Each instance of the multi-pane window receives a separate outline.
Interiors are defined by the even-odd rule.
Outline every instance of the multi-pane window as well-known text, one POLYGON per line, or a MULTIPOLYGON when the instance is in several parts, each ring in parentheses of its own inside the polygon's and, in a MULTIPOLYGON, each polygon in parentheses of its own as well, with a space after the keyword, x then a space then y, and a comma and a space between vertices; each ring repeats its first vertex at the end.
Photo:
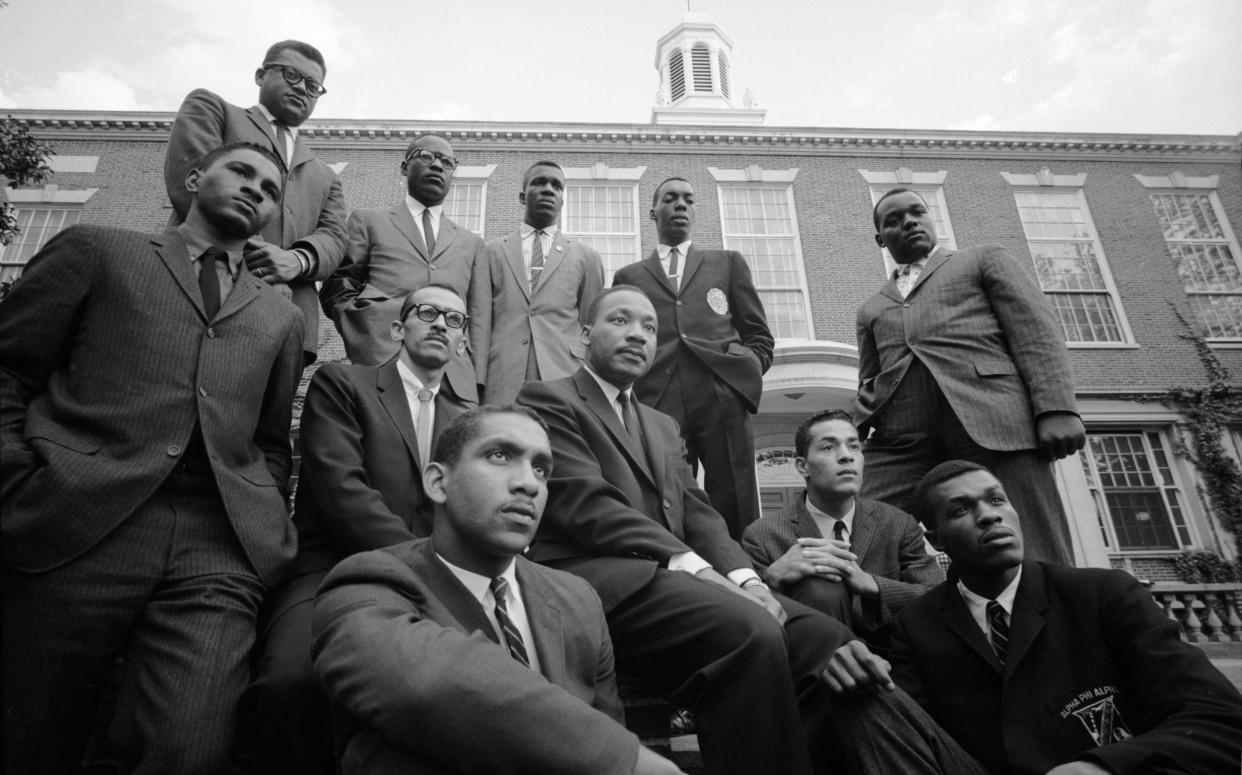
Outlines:
POLYGON ((1087 446, 1080 454, 1080 461, 1096 505, 1105 544, 1112 551, 1156 550, 1161 549, 1176 550, 1191 544, 1191 538, 1183 515, 1182 498, 1170 464, 1171 458, 1162 434, 1152 431, 1089 433, 1087 446))
POLYGON ((792 199, 792 187, 787 185, 727 185, 720 187, 722 211, 723 240, 725 248, 739 251, 748 261, 756 287, 763 301, 768 324, 776 338, 811 339, 805 287, 805 276, 792 199))
POLYGON ((563 209, 562 227, 565 232, 576 237, 599 252, 605 268, 605 285, 611 285, 613 275, 618 269, 641 259, 641 251, 637 184, 631 182, 571 181, 566 184, 565 205, 563 209))
POLYGON ((1034 263, 1036 277, 1059 321, 1066 341, 1070 343, 1127 343, 1129 338, 1117 295, 1081 190, 1059 191, 1015 191, 1015 199, 1034 263))
POLYGON ((458 225, 469 230, 483 238, 484 234, 486 191, 486 180, 475 181, 455 179, 443 204, 445 214, 458 225))
POLYGON ((1150 193, 1172 259, 1200 323, 1202 335, 1210 339, 1242 339, 1242 266, 1239 262, 1238 247, 1213 191, 1196 191, 1192 193, 1150 193))
POLYGON ((9 245, 0 248, 0 282, 7 282, 19 276, 28 260, 52 237, 61 230, 78 223, 82 211, 80 207, 44 206, 23 206, 16 209, 16 218, 20 232, 9 245))
MULTIPOLYGON (((901 185, 920 195, 927 205, 928 212, 931 216, 936 228, 937 242, 944 249, 955 250, 957 247, 942 186, 910 185, 901 185)), ((871 185, 870 191, 873 205, 888 191, 894 189, 898 184, 871 185)), ((881 248, 885 263, 886 275, 890 277, 896 265, 889 254, 887 248, 881 248)))

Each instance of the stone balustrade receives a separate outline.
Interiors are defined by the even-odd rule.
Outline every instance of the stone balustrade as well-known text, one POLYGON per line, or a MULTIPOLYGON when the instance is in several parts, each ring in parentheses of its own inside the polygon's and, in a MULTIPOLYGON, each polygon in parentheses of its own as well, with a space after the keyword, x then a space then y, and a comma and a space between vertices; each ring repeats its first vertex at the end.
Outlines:
POLYGON ((1151 592, 1167 617, 1179 625, 1183 639, 1191 643, 1242 642, 1242 583, 1219 583, 1197 584, 1161 581, 1151 584, 1151 592))

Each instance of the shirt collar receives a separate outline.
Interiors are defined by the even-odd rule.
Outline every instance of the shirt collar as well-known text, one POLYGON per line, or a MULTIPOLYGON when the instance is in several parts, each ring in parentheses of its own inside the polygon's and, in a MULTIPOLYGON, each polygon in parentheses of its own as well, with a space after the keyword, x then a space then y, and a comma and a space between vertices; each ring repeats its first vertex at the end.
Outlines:
POLYGON ((425 386, 408 366, 398 358, 397 363, 397 369, 404 387, 409 395, 417 395, 418 391, 425 388, 431 391, 433 400, 438 394, 443 383, 442 382, 432 387, 425 386))
POLYGON ((842 517, 838 518, 824 512, 813 505, 808 494, 805 499, 806 508, 808 512, 814 519, 826 521, 830 525, 839 519, 845 523, 845 528, 849 534, 853 534, 853 522, 856 511, 857 499, 853 499, 850 507, 846 514, 842 517))
MULTIPOLYGON (((524 222, 519 227, 520 237, 524 240, 534 233, 536 228, 524 222)), ((553 237, 557 234, 558 227, 555 223, 542 229, 546 235, 553 237)))
MULTIPOLYGON (((446 560, 443 556, 436 552, 436 556, 483 606, 494 605, 490 591, 491 578, 459 567, 446 560)), ((518 587, 515 570, 516 558, 514 558, 500 575, 509 584, 510 596, 514 596, 518 587)))
POLYGON ((408 194, 405 197, 405 203, 410 212, 415 219, 420 219, 422 211, 425 209, 429 211, 434 222, 438 224, 440 220, 443 207, 443 203, 431 206, 426 206, 408 194))
MULTIPOLYGON (((188 255, 191 262, 196 261, 206 250, 214 245, 208 237, 199 230, 187 222, 182 222, 177 229, 186 246, 188 255)), ((231 275, 236 278, 241 268, 243 257, 242 251, 227 251, 229 270, 231 275)))
MULTIPOLYGON (((255 105, 266 118, 269 124, 280 121, 261 103, 255 105)), ((284 122, 279 122, 283 124, 290 133, 291 137, 296 141, 298 134, 298 127, 290 125, 284 122)))
POLYGON ((676 246, 670 246, 663 244, 658 244, 657 249, 658 257, 661 262, 667 262, 669 259, 669 255, 674 247, 678 249, 680 256, 684 259, 687 255, 693 240, 688 240, 676 246))
POLYGON ((941 249, 941 245, 937 243, 927 255, 918 260, 905 265, 898 264, 894 271, 893 277, 895 278, 901 275, 903 271, 906 267, 913 268, 917 266, 921 272, 925 268, 927 264, 937 253, 941 249))
POLYGON ((599 375, 588 365, 584 365, 585 369, 598 384, 608 400, 615 407, 618 396, 624 391, 627 395, 627 399, 633 401, 632 387, 623 391, 619 388, 599 375))
MULTIPOLYGON (((995 599, 1011 618, 1016 594, 1022 574, 1022 569, 1020 565, 1014 578, 1006 588, 999 593, 995 599)), ((990 599, 977 594, 966 587, 959 578, 957 587, 964 600, 972 611, 978 610, 983 611, 990 599)))

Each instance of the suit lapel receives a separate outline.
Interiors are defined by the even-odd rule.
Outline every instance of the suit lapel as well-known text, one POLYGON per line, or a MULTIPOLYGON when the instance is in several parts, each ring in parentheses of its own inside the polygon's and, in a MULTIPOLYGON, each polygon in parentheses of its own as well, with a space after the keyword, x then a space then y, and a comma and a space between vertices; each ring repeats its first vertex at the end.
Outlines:
POLYGON ((556 607, 554 591, 549 587, 544 579, 531 572, 530 563, 519 556, 516 561, 516 576, 521 587, 523 600, 534 641, 533 645, 538 656, 540 671, 552 684, 565 686, 567 669, 560 610, 556 607))
POLYGON ((499 635, 487 617, 482 605, 471 593, 435 555, 434 539, 423 542, 418 548, 419 558, 427 571, 424 577, 430 594, 441 604, 450 611, 466 632, 480 631, 496 644, 501 645, 499 635))
POLYGON ((444 254, 452 244, 460 235, 461 229, 451 220, 444 215, 442 210, 439 228, 435 242, 435 251, 432 260, 444 254))
POLYGON ((295 138, 292 160, 290 170, 295 169, 300 166, 315 158, 313 153, 302 141, 301 133, 295 138))
POLYGON ((850 551, 860 558, 864 556, 876 539, 877 535, 877 527, 876 520, 870 518, 869 510, 864 509, 861 501, 855 498, 855 511, 852 528, 849 536, 850 542, 850 551))
POLYGON ((638 448, 637 442, 631 437, 600 387, 585 369, 581 369, 573 376, 581 397, 613 438, 617 445, 629 459, 632 466, 638 470, 653 486, 657 486, 657 482, 651 471, 644 451, 638 448))
POLYGON ((1022 575, 1015 598, 1014 608, 1010 618, 1010 631, 1006 666, 1007 672, 1011 672, 1027 653, 1046 623, 1046 613, 1048 606, 1043 568, 1035 563, 1028 561, 1023 564, 1022 575))
POLYGON ((644 267, 661 285, 671 296, 677 296, 677 290, 674 289, 659 259, 657 251, 653 251, 643 262, 644 267))
MULTIPOLYGON (((403 385, 394 359, 380 367, 377 371, 376 386, 380 402, 403 440, 410 458, 418 462, 418 449, 413 420, 403 385)), ((438 431, 441 424, 437 421, 435 426, 438 431)))
POLYGON ((821 531, 806 507, 806 491, 804 490, 797 498, 790 516, 793 527, 795 538, 823 538, 821 531))
POLYGON ((548 277, 559 267, 562 262, 566 252, 568 243, 559 229, 552 243, 551 251, 545 257, 545 262, 543 271, 535 289, 536 293, 548 281, 548 277))
POLYGON ((228 296, 223 302, 215 320, 219 321, 236 313, 259 297, 260 291, 264 283, 243 267, 239 273, 228 296))
POLYGON ((408 207, 402 202, 389 210, 390 219, 397 230, 413 245, 418 256, 426 262, 428 258, 426 245, 421 234, 408 207))
MULTIPOLYGON (((927 279, 932 274, 942 266, 943 266, 951 255, 951 251, 941 248, 935 254, 927 263, 912 287, 907 297, 914 295, 927 279)), ((895 280, 892 284, 896 287, 895 280)))
POLYGON ((198 285, 197 278, 189 257, 188 249, 176 229, 171 229, 151 239, 155 251, 175 280, 178 285, 204 321, 209 322, 198 285))
POLYGON ((692 243, 685 258, 685 263, 680 274, 679 293, 687 288, 694 275, 702 262, 701 252, 696 250, 692 243))
POLYGON ((966 643, 999 674, 1003 672, 1002 666, 979 626, 971 615, 953 579, 940 586, 940 600, 936 603, 946 626, 966 643))
POLYGON ((521 242, 521 236, 520 232, 505 239, 504 244, 504 251, 507 263, 516 280, 516 285, 520 288, 523 295, 528 301, 531 295, 529 280, 527 276, 521 242))
MULTIPOLYGON (((280 161, 282 168, 288 174, 289 166, 286 160, 286 149, 278 145, 271 121, 265 116, 258 106, 253 106, 245 112, 255 127, 266 139, 268 147, 280 161)), ((298 144, 295 140, 295 157, 298 144)))

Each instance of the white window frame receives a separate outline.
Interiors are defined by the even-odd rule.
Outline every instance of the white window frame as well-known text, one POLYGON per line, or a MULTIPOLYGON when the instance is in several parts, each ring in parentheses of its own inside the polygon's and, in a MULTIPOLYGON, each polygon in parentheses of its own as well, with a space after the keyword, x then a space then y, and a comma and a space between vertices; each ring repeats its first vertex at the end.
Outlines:
POLYGON ((1088 236, 1076 241, 1091 242, 1105 289, 1086 292, 1060 290, 1044 291, 1046 297, 1057 295, 1088 295, 1107 296, 1111 301, 1121 339, 1106 341, 1087 341, 1065 340, 1068 349, 1132 349, 1137 347, 1121 298, 1116 286, 1085 195, 1086 173, 1067 175, 1055 175, 1045 168, 1035 175, 1000 172, 1011 187, 1016 211, 1027 242, 1028 251, 1032 256, 1031 275, 1038 285, 1039 278, 1034 266, 1032 244, 1075 241, 1062 238, 1032 238, 1026 223, 1022 220, 1017 195, 1023 193, 1050 194, 1073 193, 1078 203, 1088 236))
POLYGON ((562 209, 561 227, 566 234, 574 236, 586 244, 597 249, 604 263, 605 287, 612 285, 614 272, 625 266, 643 259, 641 239, 642 217, 639 182, 647 170, 646 166, 627 168, 614 167, 601 163, 586 167, 567 167, 563 169, 566 181, 565 203, 562 209), (580 186, 604 186, 629 190, 632 207, 633 231, 609 232, 599 232, 580 229, 577 224, 570 222, 571 213, 570 204, 573 189, 580 186), (628 240, 632 246, 631 258, 614 266, 610 264, 608 252, 598 249, 594 239, 628 240))
POLYGON ((485 233, 487 209, 488 182, 498 165, 491 164, 480 166, 459 166, 454 173, 452 184, 444 203, 444 214, 460 226, 474 232, 481 238, 486 238, 485 233), (472 229, 467 220, 454 208, 460 204, 453 198, 459 187, 476 186, 480 186, 479 219, 478 230, 472 229))
MULTIPOLYGON (((1136 174, 1135 178, 1144 186, 1149 196, 1163 195, 1186 196, 1207 195, 1223 235, 1223 240, 1180 241, 1176 244, 1224 243, 1231 252, 1240 273, 1242 273, 1242 251, 1237 238, 1217 193, 1219 175, 1195 177, 1175 172, 1169 175, 1155 176, 1136 174)), ((1229 337, 1205 337, 1206 341, 1214 347, 1231 348, 1242 348, 1242 325, 1238 336, 1229 337)), ((1192 299, 1199 296, 1239 295, 1234 293, 1194 292, 1186 289, 1187 296, 1192 299)), ((1166 247, 1171 245, 1166 238, 1166 247)))
POLYGON ((28 211, 52 210, 77 213, 78 217, 73 223, 59 227, 49 235, 42 236, 37 240, 35 247, 23 261, 6 261, 5 257, 10 253, 28 244, 23 237, 29 236, 24 233, 17 237, 21 244, 0 245, 0 274, 5 280, 14 279, 20 276, 28 260, 44 246, 50 237, 71 226, 79 223, 85 203, 90 200, 99 189, 95 188, 70 190, 63 190, 53 183, 38 189, 6 189, 6 194, 10 203, 18 213, 28 211), (5 276, 5 270, 16 270, 7 273, 12 277, 5 276))
MULTIPOLYGON (((942 217, 937 222, 937 243, 947 250, 957 250, 957 244, 942 183, 947 179, 947 170, 932 172, 916 172, 904 166, 892 171, 879 171, 859 169, 859 173, 869 185, 872 210, 882 195, 895 188, 902 187, 915 192, 938 210, 942 217)), ((886 247, 880 247, 885 280, 891 277, 897 266, 886 247)))
POLYGON ((1174 445, 1169 425, 1128 424, 1124 426, 1111 425, 1088 428, 1088 443, 1079 454, 1079 465, 1084 476, 1089 496, 1095 507, 1097 523, 1107 554, 1111 556, 1140 555, 1173 555, 1200 545, 1192 514, 1194 488, 1187 486, 1180 461, 1174 453, 1174 445), (1102 437, 1136 437, 1140 440, 1149 472, 1155 475, 1156 484, 1141 489, 1157 489, 1163 504, 1175 546, 1169 547, 1141 546, 1121 547, 1115 517, 1109 509, 1105 489, 1101 482, 1098 468, 1092 453, 1092 439, 1102 437), (1157 460, 1153 438, 1161 444, 1159 450, 1165 461, 1163 473, 1157 460))
MULTIPOLYGON (((781 292, 798 291, 801 295, 803 317, 805 321, 806 338, 779 336, 770 314, 768 322, 774 337, 779 341, 815 341, 815 323, 811 308, 804 253, 802 247, 793 184, 800 169, 766 170, 755 164, 743 169, 723 169, 712 167, 707 168, 716 181, 722 242, 725 249, 735 249, 729 239, 765 238, 773 235, 729 235, 726 225, 724 188, 739 189, 760 188, 784 192, 790 218, 790 234, 796 266, 797 285, 771 287, 766 289, 781 292)), ((753 257, 744 255, 755 279, 756 289, 762 298, 765 288, 758 279, 753 257)))

